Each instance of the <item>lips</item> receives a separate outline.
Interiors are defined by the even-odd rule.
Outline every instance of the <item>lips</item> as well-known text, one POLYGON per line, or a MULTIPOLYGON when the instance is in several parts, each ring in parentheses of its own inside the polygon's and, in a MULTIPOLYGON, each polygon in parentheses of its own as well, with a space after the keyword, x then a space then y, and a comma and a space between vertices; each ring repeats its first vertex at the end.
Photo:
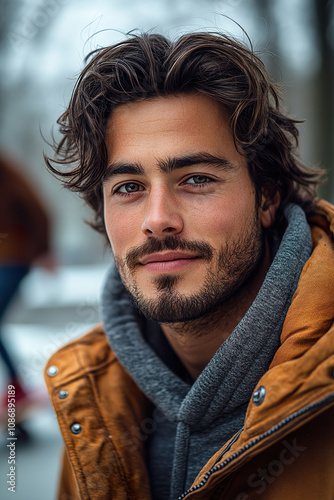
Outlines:
POLYGON ((145 270, 155 273, 162 273, 175 272, 180 271, 192 265, 199 257, 195 255, 183 252, 170 252, 166 253, 159 253, 151 254, 139 260, 139 264, 144 266, 145 270))
POLYGON ((140 260, 140 264, 145 265, 157 262, 160 263, 165 262, 169 262, 179 260, 192 260, 198 258, 198 257, 191 254, 186 253, 182 252, 170 252, 163 254, 161 253, 151 254, 147 256, 140 260))

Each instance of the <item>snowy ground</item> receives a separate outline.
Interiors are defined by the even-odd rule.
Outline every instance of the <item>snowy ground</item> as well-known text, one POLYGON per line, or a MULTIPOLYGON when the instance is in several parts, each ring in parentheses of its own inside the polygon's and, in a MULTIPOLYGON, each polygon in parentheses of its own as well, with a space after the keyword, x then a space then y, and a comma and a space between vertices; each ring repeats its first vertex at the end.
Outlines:
MULTIPOLYGON (((15 495, 8 490, 7 475, 9 471, 6 428, 1 428, 0 447, 0 499, 5 500, 9 499, 22 500, 55 500, 62 445, 62 439, 52 407, 48 400, 43 378, 43 369, 48 358, 58 347, 83 333, 99 321, 97 301, 106 266, 78 267, 60 269, 52 274, 34 269, 23 284, 19 296, 8 312, 4 328, 4 339, 13 356, 26 389, 37 392, 42 401, 41 405, 33 410, 24 424, 32 437, 28 443, 17 442, 16 450, 16 490, 15 495)), ((1 396, 5 393, 7 381, 2 359, 0 361, 0 382, 1 396)))

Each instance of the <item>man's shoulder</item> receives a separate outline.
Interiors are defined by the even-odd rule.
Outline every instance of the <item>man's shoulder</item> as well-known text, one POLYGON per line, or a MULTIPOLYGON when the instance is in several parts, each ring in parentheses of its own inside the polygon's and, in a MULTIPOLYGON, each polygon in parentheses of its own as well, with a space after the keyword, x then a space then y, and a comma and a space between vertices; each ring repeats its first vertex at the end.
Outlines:
POLYGON ((325 200, 318 199, 316 203, 314 204, 313 209, 311 213, 308 217, 308 220, 311 226, 317 226, 323 229, 329 236, 334 237, 334 205, 325 200))
POLYGON ((101 323, 96 325, 89 331, 77 338, 67 343, 62 346, 52 355, 50 359, 52 359, 55 357, 66 355, 70 353, 74 353, 79 350, 85 352, 93 354, 101 351, 102 349, 106 354, 110 354, 115 357, 115 355, 113 352, 107 339, 103 325, 101 323))
POLYGON ((45 379, 47 381, 56 377, 58 382, 68 380, 74 377, 81 376, 93 370, 97 370, 117 361, 117 357, 111 348, 103 328, 102 324, 98 324, 87 333, 76 339, 60 347, 49 359, 45 367, 45 379))

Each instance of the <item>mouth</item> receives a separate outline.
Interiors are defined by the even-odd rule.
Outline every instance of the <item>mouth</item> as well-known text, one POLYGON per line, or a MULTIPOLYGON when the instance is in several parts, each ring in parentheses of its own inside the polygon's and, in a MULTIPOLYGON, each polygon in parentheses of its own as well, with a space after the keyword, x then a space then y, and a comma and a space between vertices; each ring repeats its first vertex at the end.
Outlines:
POLYGON ((139 264, 145 267, 145 270, 155 272, 166 272, 177 271, 185 268, 191 265, 201 257, 192 254, 181 252, 169 252, 167 253, 157 253, 148 255, 141 259, 140 258, 139 264))

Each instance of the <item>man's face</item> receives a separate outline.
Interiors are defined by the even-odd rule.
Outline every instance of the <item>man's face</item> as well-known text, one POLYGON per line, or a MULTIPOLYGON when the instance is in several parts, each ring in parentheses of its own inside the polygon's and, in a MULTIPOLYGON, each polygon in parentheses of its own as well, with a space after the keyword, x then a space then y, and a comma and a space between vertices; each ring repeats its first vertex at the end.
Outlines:
POLYGON ((139 308, 149 317, 161 323, 189 321, 207 315, 244 287, 257 272, 263 251, 262 223, 263 211, 256 204, 254 187, 249 175, 245 159, 236 150, 229 125, 228 116, 215 100, 200 94, 162 97, 121 105, 114 110, 110 117, 106 137, 110 165, 103 184, 105 226, 122 280, 139 308))

